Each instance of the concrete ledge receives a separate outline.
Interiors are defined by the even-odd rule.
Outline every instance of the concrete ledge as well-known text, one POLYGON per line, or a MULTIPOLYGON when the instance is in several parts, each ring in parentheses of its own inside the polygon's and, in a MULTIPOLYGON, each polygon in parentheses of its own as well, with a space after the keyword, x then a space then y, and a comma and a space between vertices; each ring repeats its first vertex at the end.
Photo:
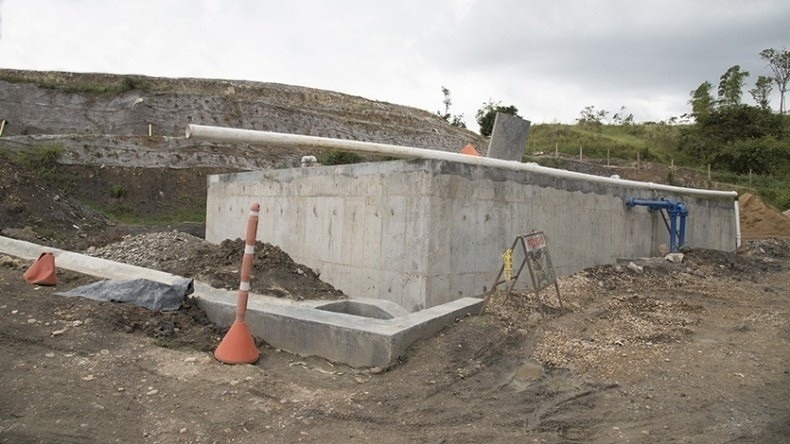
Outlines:
MULTIPOLYGON (((371 299, 355 299, 344 301, 291 301, 263 295, 250 294, 246 321, 252 334, 274 347, 305 356, 314 355, 356 367, 389 366, 416 340, 431 336, 459 317, 479 312, 483 301, 476 298, 463 298, 410 314, 393 302, 371 299), (384 312, 392 318, 384 319, 373 316, 384 312), (338 311, 329 311, 325 308, 333 305, 338 311), (347 303, 345 308, 336 305, 343 302, 347 303)), ((0 252, 33 261, 43 252, 55 253, 57 267, 71 270, 107 279, 144 278, 172 285, 180 277, 159 271, 44 246, 0 236, 0 252)), ((194 295, 212 322, 224 327, 228 326, 234 321, 237 293, 216 288, 202 282, 194 281, 194 295)))

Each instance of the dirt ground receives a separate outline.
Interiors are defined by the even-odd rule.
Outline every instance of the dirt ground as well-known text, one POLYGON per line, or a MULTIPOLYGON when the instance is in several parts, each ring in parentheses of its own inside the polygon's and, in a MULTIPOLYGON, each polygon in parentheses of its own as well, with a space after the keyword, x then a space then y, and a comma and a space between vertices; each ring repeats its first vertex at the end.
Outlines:
MULTIPOLYGON (((223 335, 190 300, 176 312, 154 313, 134 306, 53 295, 96 279, 60 270, 58 287, 29 286, 20 277, 29 262, 0 256, 0 442, 195 442, 382 442, 472 443, 527 442, 694 442, 790 442, 790 316, 790 239, 763 237, 747 242, 736 254, 691 249, 679 264, 658 258, 592 268, 559 280, 565 311, 549 296, 544 321, 532 294, 496 295, 485 314, 461 318, 435 336, 415 343, 396 366, 386 369, 356 369, 314 357, 301 357, 260 344, 262 359, 254 365, 226 366, 214 360, 211 353, 223 335)), ((70 166, 65 179, 95 181, 73 193, 45 184, 23 168, 0 158, 0 230, 5 235, 195 277, 226 288, 237 288, 241 241, 208 247, 179 227, 136 227, 110 223, 80 201, 102 206, 128 206, 144 214, 198 202, 205 194, 205 177, 196 171, 146 171, 70 166), (121 198, 106 192, 118 184, 132 184, 121 198)), ((252 290, 274 292, 286 297, 345 297, 321 282, 319 272, 292 262, 286 253, 270 246, 258 245, 252 290)), ((745 219, 755 233, 778 221, 775 210, 765 207, 757 218, 745 219)))
POLYGON ((414 344, 399 364, 389 369, 355 369, 314 357, 301 357, 260 344, 263 358, 255 365, 229 366, 215 362, 210 352, 222 335, 191 308, 159 314, 120 304, 52 295, 93 279, 60 270, 56 288, 28 286, 19 278, 27 263, 6 257, 0 271, 0 442, 431 442, 790 442, 790 390, 788 297, 790 293, 790 242, 770 239, 747 243, 738 254, 692 249, 679 265, 660 258, 589 269, 560 280, 565 312, 548 296, 545 321, 541 321, 535 298, 522 294, 495 297, 485 315, 462 318, 435 336, 414 344))

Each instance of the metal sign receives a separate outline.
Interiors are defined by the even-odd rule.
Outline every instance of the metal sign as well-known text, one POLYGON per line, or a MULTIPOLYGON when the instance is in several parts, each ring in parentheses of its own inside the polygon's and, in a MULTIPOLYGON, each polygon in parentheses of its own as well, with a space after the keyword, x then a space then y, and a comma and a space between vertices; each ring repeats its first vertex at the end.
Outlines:
POLYGON ((512 292, 518 278, 526 265, 530 274, 536 296, 538 298, 541 315, 543 318, 543 304, 539 293, 543 289, 554 284, 560 309, 563 310, 559 289, 545 237, 543 231, 533 231, 525 235, 517 236, 510 248, 503 255, 504 263, 495 279, 491 289, 486 296, 481 312, 485 309, 491 296, 500 284, 510 283, 508 291, 505 297, 505 302, 512 292), (524 258, 515 275, 511 275, 513 249, 519 244, 523 247, 524 258), (505 279, 500 281, 504 273, 505 279))
POLYGON ((525 244, 526 258, 528 269, 529 269, 535 291, 539 291, 549 286, 556 281, 556 279, 551 259, 543 232, 533 232, 521 238, 525 244))

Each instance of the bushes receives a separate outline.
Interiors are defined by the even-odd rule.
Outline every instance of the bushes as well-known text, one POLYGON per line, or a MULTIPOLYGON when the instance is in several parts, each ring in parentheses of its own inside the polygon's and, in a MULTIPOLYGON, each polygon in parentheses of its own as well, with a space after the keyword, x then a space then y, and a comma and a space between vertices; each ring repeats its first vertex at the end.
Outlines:
POLYGON ((731 142, 716 150, 711 159, 712 166, 719 169, 724 169, 738 173, 745 174, 751 171, 755 173, 785 175, 790 174, 790 139, 778 140, 770 135, 758 139, 738 140, 731 142))
POLYGON ((360 155, 354 152, 332 150, 323 153, 317 157, 320 164, 327 165, 334 165, 358 163, 362 161, 362 159, 360 155))

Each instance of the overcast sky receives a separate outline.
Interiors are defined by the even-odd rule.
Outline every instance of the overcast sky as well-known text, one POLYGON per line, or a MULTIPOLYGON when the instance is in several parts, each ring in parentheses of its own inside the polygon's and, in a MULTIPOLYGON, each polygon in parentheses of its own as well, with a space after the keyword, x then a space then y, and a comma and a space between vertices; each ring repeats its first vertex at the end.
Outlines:
POLYGON ((751 73, 744 91, 744 101, 752 103, 748 92, 759 74, 770 74, 758 54, 763 48, 790 48, 790 0, 669 0, 653 1, 531 0, 404 0, 381 2, 366 0, 0 0, 0 64, 1 68, 254 80, 326 89, 419 108, 434 112, 443 109, 442 85, 451 91, 453 114, 463 114, 468 127, 478 129, 473 114, 489 99, 518 107, 520 115, 536 123, 554 122, 572 123, 587 105, 613 112, 625 105, 638 121, 663 120, 689 111, 689 92, 706 80, 717 86, 720 75, 736 63, 751 73))

